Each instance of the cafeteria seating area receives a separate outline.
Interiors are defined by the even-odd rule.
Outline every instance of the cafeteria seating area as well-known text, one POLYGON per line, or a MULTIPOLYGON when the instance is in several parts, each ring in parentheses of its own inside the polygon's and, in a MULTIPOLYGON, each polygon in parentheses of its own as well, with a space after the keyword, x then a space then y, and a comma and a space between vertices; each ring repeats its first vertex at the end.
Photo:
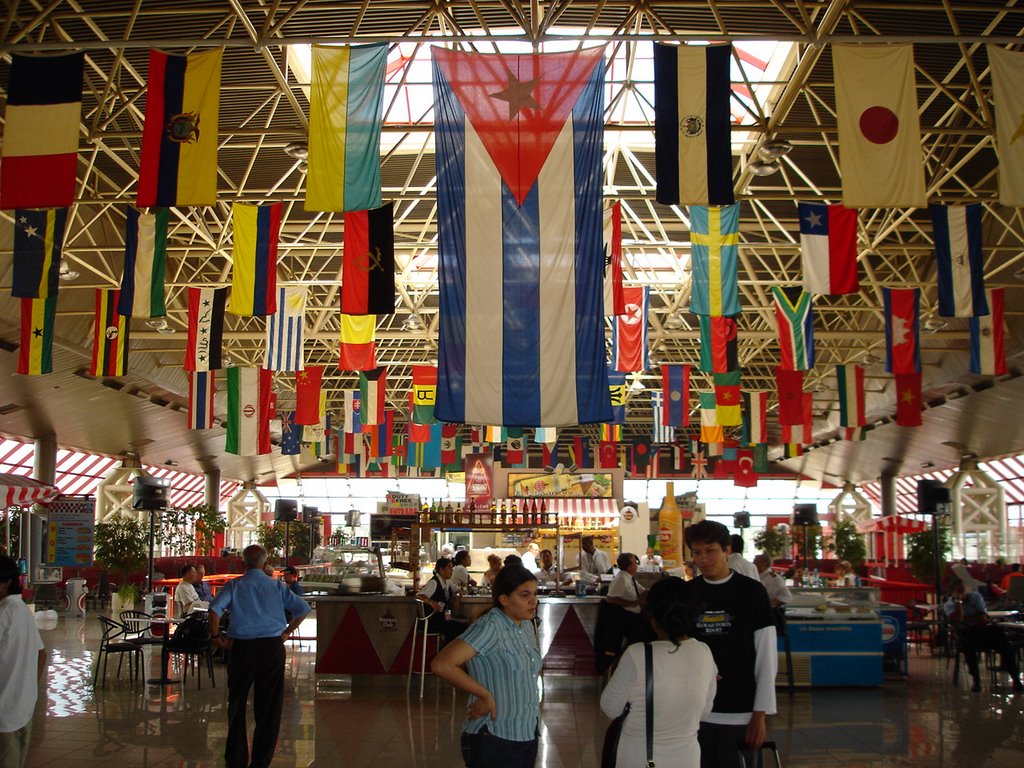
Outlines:
MULTIPOLYGON (((779 713, 770 719, 770 735, 778 744, 783 766, 798 767, 981 766, 1018 768, 1024 760, 1024 695, 1013 694, 1003 673, 985 672, 982 691, 973 694, 966 674, 954 686, 952 660, 934 654, 926 644, 912 645, 907 679, 886 679, 881 687, 778 690, 779 713)), ((101 624, 95 612, 83 618, 59 617, 52 629, 41 631, 50 657, 45 693, 40 696, 27 766, 120 766, 196 768, 223 764, 227 695, 225 666, 216 662, 212 687, 203 672, 165 687, 143 682, 159 675, 160 645, 145 647, 143 681, 129 682, 127 660, 118 677, 116 657, 110 660, 105 684, 91 685, 101 624)), ((458 736, 465 709, 465 697, 430 677, 423 700, 406 694, 406 677, 327 677, 315 674, 315 610, 289 643, 282 731, 273 766, 392 766, 404 768, 447 768, 459 764, 458 736)), ((542 728, 539 765, 548 768, 589 768, 599 764, 600 745, 607 722, 598 709, 600 680, 592 677, 569 678, 549 676, 543 679, 542 728)), ((181 680, 180 662, 173 662, 172 679, 181 680)))

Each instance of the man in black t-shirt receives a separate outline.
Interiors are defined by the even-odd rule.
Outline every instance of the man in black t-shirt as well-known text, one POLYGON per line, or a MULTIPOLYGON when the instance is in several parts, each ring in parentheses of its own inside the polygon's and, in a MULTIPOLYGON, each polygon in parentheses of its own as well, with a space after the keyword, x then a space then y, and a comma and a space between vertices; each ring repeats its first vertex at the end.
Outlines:
POLYGON ((702 575, 689 582, 697 608, 694 636, 709 646, 718 669, 718 687, 712 712, 702 720, 698 735, 701 751, 701 768, 729 768, 740 765, 738 743, 745 743, 751 752, 745 757, 747 766, 759 765, 760 747, 766 736, 765 716, 775 713, 775 678, 777 666, 777 653, 774 618, 766 590, 760 582, 740 575, 729 568, 728 558, 731 551, 729 530, 720 523, 705 520, 687 528, 684 538, 702 575))

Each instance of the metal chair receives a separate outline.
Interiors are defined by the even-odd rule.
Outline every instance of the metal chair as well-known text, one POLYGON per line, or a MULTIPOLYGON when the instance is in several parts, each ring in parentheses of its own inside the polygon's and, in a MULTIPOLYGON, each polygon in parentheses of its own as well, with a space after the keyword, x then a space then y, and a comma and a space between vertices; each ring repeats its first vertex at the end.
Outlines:
POLYGON ((427 643, 433 637, 435 641, 435 655, 440 649, 442 633, 434 632, 429 629, 429 619, 436 612, 420 600, 416 600, 416 617, 414 621, 407 678, 407 696, 410 689, 412 676, 414 673, 420 675, 420 685, 419 698, 422 699, 424 694, 425 677, 428 673, 426 668, 427 650, 427 643), (419 670, 416 670, 414 662, 417 636, 421 637, 421 650, 419 670))
MULTIPOLYGON (((185 657, 182 679, 183 683, 187 683, 188 672, 197 663, 201 663, 205 658, 207 670, 212 686, 216 686, 213 668, 213 648, 206 614, 199 615, 192 612, 170 638, 166 646, 166 652, 170 654, 177 654, 185 657), (200 632, 190 632, 189 628, 193 624, 206 629, 204 638, 200 632)), ((202 675, 196 672, 198 687, 201 691, 202 681, 202 675)))
POLYGON ((125 640, 141 645, 159 645, 163 643, 162 631, 165 631, 161 625, 161 637, 154 636, 152 625, 153 616, 141 611, 129 610, 121 612, 120 619, 125 631, 125 640))
POLYGON ((98 616, 102 629, 100 645, 97 655, 97 662, 93 680, 94 688, 98 679, 101 663, 103 667, 104 687, 106 680, 107 666, 110 654, 118 654, 117 675, 119 679, 124 654, 129 654, 129 671, 130 681, 134 682, 136 669, 141 679, 142 646, 125 638, 126 634, 124 626, 105 616, 98 616))

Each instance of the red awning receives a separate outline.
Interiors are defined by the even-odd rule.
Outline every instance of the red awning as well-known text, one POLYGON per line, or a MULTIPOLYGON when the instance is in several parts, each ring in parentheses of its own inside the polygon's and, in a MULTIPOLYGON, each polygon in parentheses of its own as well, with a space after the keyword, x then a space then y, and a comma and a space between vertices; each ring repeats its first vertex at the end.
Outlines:
POLYGON ((27 477, 9 474, 0 474, 0 507, 23 506, 35 503, 46 504, 53 500, 60 495, 60 490, 54 486, 27 477))
POLYGON ((858 533, 887 532, 902 534, 919 533, 930 529, 926 521, 898 515, 886 515, 857 525, 858 533))

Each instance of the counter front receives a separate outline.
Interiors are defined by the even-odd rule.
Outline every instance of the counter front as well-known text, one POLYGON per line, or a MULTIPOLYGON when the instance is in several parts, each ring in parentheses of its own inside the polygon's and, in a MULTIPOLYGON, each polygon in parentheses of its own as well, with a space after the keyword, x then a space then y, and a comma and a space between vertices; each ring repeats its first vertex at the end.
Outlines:
MULTIPOLYGON (((374 595, 332 597, 310 597, 317 610, 317 649, 316 672, 322 674, 408 674, 413 628, 418 610, 414 598, 374 595)), ((546 597, 539 598, 538 615, 538 633, 545 674, 593 675, 595 669, 594 634, 600 597, 546 597)), ((468 596, 462 598, 462 615, 471 621, 492 605, 490 596, 468 596)))

